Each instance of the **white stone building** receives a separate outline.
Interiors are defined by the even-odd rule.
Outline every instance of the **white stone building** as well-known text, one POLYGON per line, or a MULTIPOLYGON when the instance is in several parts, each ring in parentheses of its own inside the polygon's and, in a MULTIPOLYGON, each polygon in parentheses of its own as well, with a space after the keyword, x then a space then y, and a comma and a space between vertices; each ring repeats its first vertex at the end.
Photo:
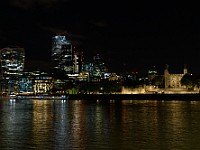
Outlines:
POLYGON ((188 73, 186 66, 184 66, 183 73, 181 74, 170 74, 169 71, 169 67, 167 64, 166 67, 164 71, 165 87, 166 88, 183 88, 183 86, 181 84, 181 80, 184 75, 188 73))

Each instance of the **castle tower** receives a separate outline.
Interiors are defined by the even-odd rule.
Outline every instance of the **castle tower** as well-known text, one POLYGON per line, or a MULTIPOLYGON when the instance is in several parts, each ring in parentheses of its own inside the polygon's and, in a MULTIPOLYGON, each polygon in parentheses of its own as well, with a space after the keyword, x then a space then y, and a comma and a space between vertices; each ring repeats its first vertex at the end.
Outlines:
POLYGON ((188 73, 188 71, 185 63, 184 67, 183 72, 184 75, 188 73))
POLYGON ((166 64, 166 67, 164 71, 164 76, 165 84, 165 88, 168 88, 169 86, 169 72, 168 68, 169 68, 168 64, 166 64))

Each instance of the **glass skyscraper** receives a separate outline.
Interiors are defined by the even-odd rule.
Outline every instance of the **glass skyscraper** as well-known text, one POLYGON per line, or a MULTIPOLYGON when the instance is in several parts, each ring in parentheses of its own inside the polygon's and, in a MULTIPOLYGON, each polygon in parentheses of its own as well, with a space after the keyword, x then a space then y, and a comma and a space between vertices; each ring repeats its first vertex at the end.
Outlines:
POLYGON ((54 68, 57 68, 58 70, 65 71, 67 75, 68 74, 73 73, 73 54, 71 41, 67 36, 63 36, 59 35, 58 36, 54 36, 52 39, 52 52, 51 56, 52 60, 54 63, 54 68))
POLYGON ((25 58, 25 50, 22 48, 5 48, 0 50, 0 55, 1 71, 1 77, 4 78, 9 78, 11 76, 16 76, 21 72, 22 72, 24 68, 25 58))

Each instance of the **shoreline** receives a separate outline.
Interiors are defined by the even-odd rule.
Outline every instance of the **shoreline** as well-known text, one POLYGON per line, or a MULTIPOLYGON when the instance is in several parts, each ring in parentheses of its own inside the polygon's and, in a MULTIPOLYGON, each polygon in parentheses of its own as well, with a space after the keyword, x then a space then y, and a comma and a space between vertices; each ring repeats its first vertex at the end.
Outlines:
POLYGON ((43 100, 99 100, 103 101, 110 100, 174 100, 193 101, 200 101, 200 94, 68 94, 64 95, 42 95, 38 96, 32 95, 25 95, 7 96, 1 96, 9 99, 24 100, 28 99, 43 100))
POLYGON ((81 94, 83 95, 79 94, 81 95, 69 95, 69 99, 74 100, 78 99, 83 100, 91 100, 95 99, 104 100, 183 100, 187 101, 194 100, 200 101, 200 94, 81 94))
POLYGON ((197 94, 72 94, 54 95, 42 95, 38 96, 34 95, 27 95, 5 96, 1 95, 0 97, 4 98, 21 100, 26 99, 47 100, 104 100, 102 101, 111 100, 175 100, 194 101, 200 101, 200 95, 199 93, 197 94))

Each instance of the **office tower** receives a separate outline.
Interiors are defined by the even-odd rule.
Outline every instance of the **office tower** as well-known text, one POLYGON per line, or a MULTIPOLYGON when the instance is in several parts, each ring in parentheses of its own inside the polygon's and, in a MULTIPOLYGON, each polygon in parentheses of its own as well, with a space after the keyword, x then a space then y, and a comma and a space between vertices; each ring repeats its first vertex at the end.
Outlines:
POLYGON ((74 53, 73 59, 74 57, 73 62, 73 73, 79 73, 80 70, 79 65, 80 64, 79 59, 79 54, 78 53, 74 53))
POLYGON ((92 80, 96 80, 97 78, 97 80, 102 79, 104 78, 104 74, 108 72, 108 70, 104 62, 102 62, 102 60, 99 55, 100 54, 98 54, 94 56, 93 59, 94 62, 90 63, 84 63, 82 67, 82 71, 85 72, 89 72, 90 76, 90 77, 92 80))
POLYGON ((51 57, 53 62, 54 62, 54 68, 58 69, 59 71, 63 71, 67 74, 69 74, 73 73, 73 54, 71 41, 68 36, 62 35, 57 35, 52 38, 52 53, 51 57))
POLYGON ((18 76, 20 72, 22 72, 24 68, 25 58, 25 50, 22 48, 5 48, 0 50, 0 55, 1 71, 1 77, 5 79, 9 79, 9 78, 14 76, 18 76))
POLYGON ((156 75, 157 77, 157 70, 155 66, 152 66, 148 71, 148 77, 149 81, 153 81, 152 80, 156 75))
POLYGON ((93 57, 94 61, 94 70, 93 74, 94 76, 98 76, 102 78, 104 75, 108 70, 105 64, 100 57, 98 53, 97 55, 96 55, 93 57))

